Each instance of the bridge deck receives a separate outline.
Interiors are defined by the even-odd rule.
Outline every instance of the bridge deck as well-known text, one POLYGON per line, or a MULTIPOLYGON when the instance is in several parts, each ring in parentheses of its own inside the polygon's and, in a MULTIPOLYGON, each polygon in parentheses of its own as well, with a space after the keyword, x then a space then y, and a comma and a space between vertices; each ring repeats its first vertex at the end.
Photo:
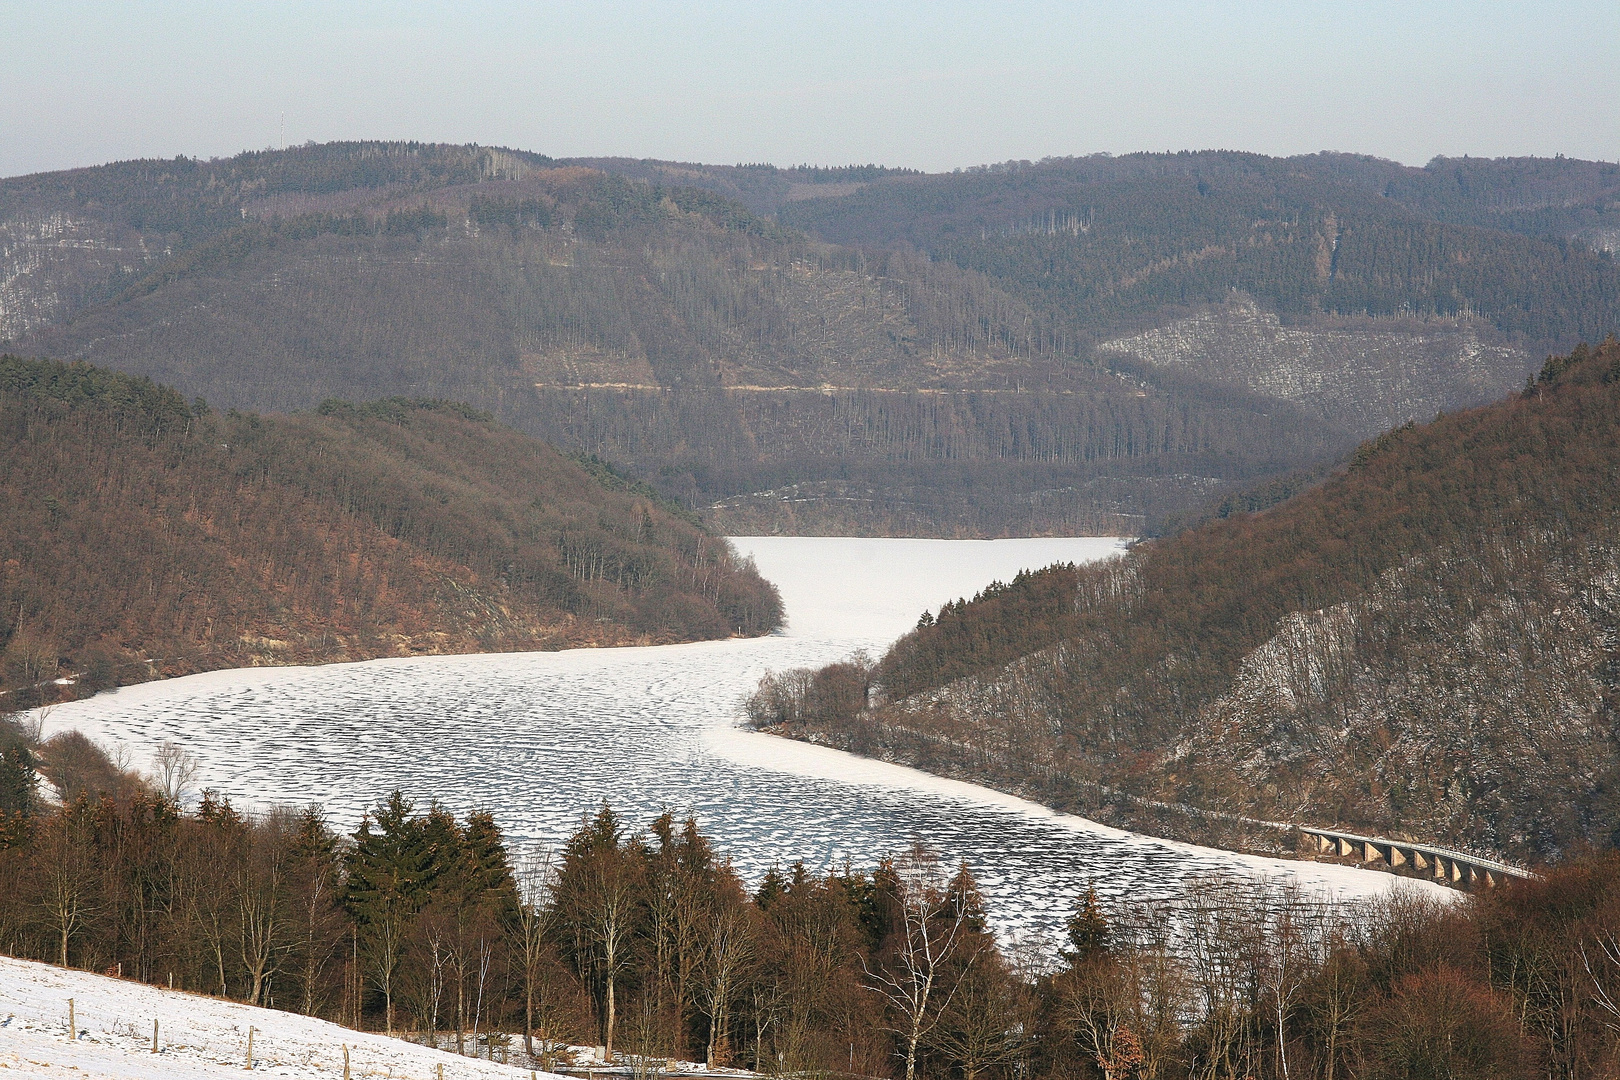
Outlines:
POLYGON ((1363 855, 1362 862, 1382 859, 1392 865, 1410 862, 1417 868, 1434 867, 1436 878, 1472 883, 1477 874, 1488 885, 1494 885, 1498 877, 1532 878, 1533 874, 1526 869, 1486 857, 1424 843, 1368 836, 1332 829, 1298 826, 1301 833, 1317 838, 1319 842, 1333 844, 1342 850, 1346 846, 1359 847, 1363 855), (1450 873, 1441 874, 1441 869, 1450 866, 1450 873))

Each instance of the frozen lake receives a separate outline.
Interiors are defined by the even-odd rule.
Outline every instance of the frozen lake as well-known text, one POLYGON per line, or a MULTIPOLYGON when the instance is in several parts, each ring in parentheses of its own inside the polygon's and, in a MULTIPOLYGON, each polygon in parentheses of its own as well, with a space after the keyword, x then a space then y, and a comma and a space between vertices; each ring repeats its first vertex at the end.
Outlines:
POLYGON ((691 814, 747 879, 799 858, 815 869, 872 862, 919 839, 952 861, 965 856, 982 885, 998 930, 1013 936, 1050 937, 1087 881, 1105 895, 1162 896, 1186 877, 1223 869, 1298 880, 1310 889, 1347 897, 1386 891, 1396 879, 1375 872, 1247 857, 1122 833, 985 789, 740 729, 741 702, 766 671, 829 662, 863 648, 876 655, 923 612, 1029 567, 1114 557, 1123 542, 1106 538, 969 541, 777 537, 734 540, 781 589, 790 625, 769 638, 642 648, 394 659, 320 667, 237 669, 136 686, 56 708, 46 719, 46 734, 70 726, 125 749, 139 766, 165 738, 184 745, 201 759, 197 787, 213 787, 241 806, 320 803, 335 826, 351 829, 364 811, 397 787, 424 806, 432 798, 457 811, 491 808, 516 850, 561 842, 604 797, 637 828, 667 808, 691 814))

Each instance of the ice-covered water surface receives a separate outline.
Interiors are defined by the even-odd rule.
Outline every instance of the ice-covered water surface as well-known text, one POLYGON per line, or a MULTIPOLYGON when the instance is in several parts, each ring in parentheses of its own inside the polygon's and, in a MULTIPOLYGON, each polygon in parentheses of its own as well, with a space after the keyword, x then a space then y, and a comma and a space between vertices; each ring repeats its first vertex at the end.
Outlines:
POLYGON ((964 856, 978 875, 1000 929, 1045 937, 1060 923, 1081 883, 1092 880, 1104 895, 1168 894, 1185 876, 1225 869, 1297 877, 1310 886, 1348 895, 1386 890, 1390 876, 1341 868, 1255 859, 1133 836, 969 785, 737 729, 741 701, 767 670, 825 663, 862 647, 876 653, 929 609, 1029 567, 1111 557, 1123 543, 1100 538, 976 541, 772 537, 734 541, 782 591, 790 625, 774 637, 649 648, 399 659, 320 667, 236 669, 139 686, 60 707, 47 719, 47 732, 70 726, 127 748, 138 764, 164 739, 178 741, 201 758, 198 786, 212 787, 243 805, 321 803, 334 824, 351 828, 363 811, 396 787, 423 804, 434 798, 456 810, 492 808, 516 848, 561 841, 604 797, 639 827, 666 807, 694 815, 746 877, 799 858, 815 868, 871 861, 920 839, 951 861, 964 856))

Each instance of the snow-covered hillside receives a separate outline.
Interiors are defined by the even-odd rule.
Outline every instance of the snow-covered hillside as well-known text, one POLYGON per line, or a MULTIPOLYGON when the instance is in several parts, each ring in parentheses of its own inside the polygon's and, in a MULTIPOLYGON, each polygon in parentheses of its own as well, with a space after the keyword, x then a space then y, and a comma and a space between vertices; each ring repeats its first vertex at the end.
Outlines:
MULTIPOLYGON (((359 1032, 317 1019, 13 958, 0 956, 0 1078, 116 1078, 120 1080, 197 1080, 242 1076, 247 1064, 248 1030, 253 1029, 253 1071, 277 1077, 342 1078, 347 1047, 351 1078, 388 1077, 398 1080, 439 1080, 460 1080, 529 1077, 530 1069, 458 1056, 397 1038, 359 1032), (70 998, 79 1038, 70 1042, 68 1022, 70 998), (153 1054, 154 1020, 157 1024, 157 1053, 153 1054)), ((559 1080, 556 1074, 535 1074, 559 1080)))

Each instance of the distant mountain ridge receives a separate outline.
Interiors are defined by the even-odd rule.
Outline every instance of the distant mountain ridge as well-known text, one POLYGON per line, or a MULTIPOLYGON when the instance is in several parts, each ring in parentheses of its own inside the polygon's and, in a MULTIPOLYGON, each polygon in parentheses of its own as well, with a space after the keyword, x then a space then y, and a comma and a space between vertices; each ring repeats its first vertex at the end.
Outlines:
MULTIPOLYGON (((1042 171, 1077 185, 1191 175, 1205 180, 1237 173, 1284 172, 1378 196, 1430 220, 1496 229, 1552 240, 1620 227, 1620 163, 1562 158, 1435 158, 1420 168, 1366 155, 1327 152, 1283 158, 1226 151, 1186 151, 1174 153, 1100 154, 997 163, 928 176, 937 187, 974 184, 983 177, 1021 178, 1007 188, 1032 186, 1022 181, 1042 171)), ((822 197, 836 198, 873 185, 896 187, 919 171, 869 166, 810 170, 760 165, 723 166, 620 158, 575 158, 567 162, 668 185, 704 187, 739 201, 761 216, 777 216, 785 204, 822 197)), ((1025 220, 1023 230, 1045 231, 1067 223, 1068 216, 1048 207, 1025 220)), ((1013 213, 1028 212, 1013 195, 1013 213)))
POLYGON ((780 220, 836 242, 911 246, 987 274, 1038 310, 1065 311, 1080 324, 1118 333, 1161 319, 1163 309, 1218 302, 1233 288, 1247 292, 1284 316, 1349 315, 1481 316, 1505 332, 1523 335, 1541 348, 1599 338, 1620 324, 1620 267, 1573 236, 1620 224, 1620 164, 1560 161, 1438 162, 1420 170, 1345 154, 1279 159, 1230 151, 1078 158, 869 183, 856 194, 784 204, 780 220))
POLYGON ((553 158, 508 149, 411 143, 334 143, 209 161, 134 162, 0 181, 0 336, 23 354, 80 359, 150 376, 225 406, 282 410, 388 395, 465 400, 562 447, 616 461, 723 530, 988 535, 1142 531, 1263 478, 1322 463, 1386 425, 1480 402, 1518 384, 1546 350, 1620 325, 1620 282, 1612 259, 1577 240, 1532 238, 1535 229, 1608 229, 1614 169, 1598 162, 1478 163, 1416 171, 1359 157, 1276 159, 1226 153, 1088 158, 930 176, 873 166, 821 169, 553 158), (1110 346, 1192 320, 1228 322, 1201 337, 1202 362, 1169 364, 1110 346), (1250 349, 1244 305, 1278 324, 1287 347, 1250 349), (1329 390, 1285 391, 1332 376, 1329 390))
POLYGON ((78 678, 81 689, 244 664, 329 662, 395 655, 655 643, 768 633, 782 621, 780 598, 726 543, 668 509, 655 493, 593 461, 571 462, 546 444, 498 426, 487 415, 453 403, 393 399, 358 406, 331 400, 315 412, 286 416, 214 412, 146 379, 86 366, 6 358, 0 357, 0 619, 0 702, 60 677, 78 678))
POLYGON ((1085 813, 1129 821, 1139 803, 1114 801, 1107 790, 1213 811, 1415 837, 1523 858, 1545 858, 1620 841, 1620 359, 1620 340, 1551 359, 1531 386, 1502 403, 1396 429, 1368 442, 1327 482, 1259 514, 1234 513, 1179 535, 1139 546, 1118 563, 1031 573, 925 617, 867 673, 846 664, 805 679, 799 697, 771 692, 756 701, 756 715, 786 732, 1029 794, 1085 813), (885 704, 868 710, 862 680, 874 682, 885 704))

